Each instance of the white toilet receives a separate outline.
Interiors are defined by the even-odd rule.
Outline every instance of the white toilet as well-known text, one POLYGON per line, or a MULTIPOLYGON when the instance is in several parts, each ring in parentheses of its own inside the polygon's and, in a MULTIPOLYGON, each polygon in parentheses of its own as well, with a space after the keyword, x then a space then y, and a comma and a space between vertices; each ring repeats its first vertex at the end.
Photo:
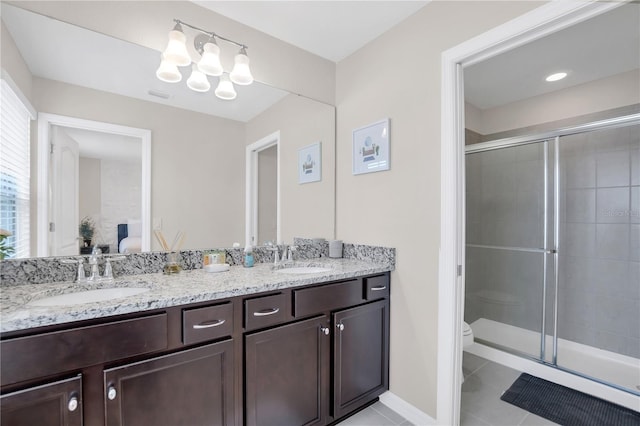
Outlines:
POLYGON ((474 339, 473 332, 469 324, 465 322, 463 322, 463 348, 465 348, 469 346, 474 343, 474 339))
MULTIPOLYGON (((469 324, 465 322, 463 322, 463 349, 473 344, 474 343, 474 339, 473 332, 469 324)), ((464 375, 462 371, 461 372, 461 383, 464 382, 464 375)))

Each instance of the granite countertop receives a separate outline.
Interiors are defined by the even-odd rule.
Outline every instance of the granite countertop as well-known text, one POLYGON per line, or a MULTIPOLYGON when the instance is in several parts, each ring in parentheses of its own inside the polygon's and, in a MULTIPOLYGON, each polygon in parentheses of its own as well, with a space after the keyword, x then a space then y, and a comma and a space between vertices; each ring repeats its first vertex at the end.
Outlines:
POLYGON ((306 266, 318 266, 332 268, 329 272, 306 274, 287 274, 274 271, 271 264, 262 263, 250 268, 239 266, 232 266, 228 272, 208 273, 200 269, 187 270, 175 275, 164 275, 160 273, 122 276, 109 283, 91 283, 79 284, 71 282, 63 282, 48 284, 26 284, 0 288, 0 332, 8 332, 55 324, 106 317, 232 297, 355 277, 389 271, 393 269, 392 265, 384 263, 374 263, 351 259, 338 259, 320 258, 302 262, 298 261, 283 267, 306 266), (64 306, 38 307, 27 305, 30 301, 46 297, 86 290, 114 287, 148 287, 150 291, 133 296, 105 301, 64 306))

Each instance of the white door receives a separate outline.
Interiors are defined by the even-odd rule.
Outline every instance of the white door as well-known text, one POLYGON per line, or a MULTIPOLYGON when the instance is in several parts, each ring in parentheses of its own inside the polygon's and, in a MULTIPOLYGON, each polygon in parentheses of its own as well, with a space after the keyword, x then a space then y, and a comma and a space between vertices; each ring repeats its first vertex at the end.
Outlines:
POLYGON ((62 127, 53 126, 52 139, 53 148, 51 152, 51 175, 50 184, 51 192, 52 224, 50 228, 51 256, 79 255, 79 242, 78 238, 79 212, 79 144, 67 135, 62 127))

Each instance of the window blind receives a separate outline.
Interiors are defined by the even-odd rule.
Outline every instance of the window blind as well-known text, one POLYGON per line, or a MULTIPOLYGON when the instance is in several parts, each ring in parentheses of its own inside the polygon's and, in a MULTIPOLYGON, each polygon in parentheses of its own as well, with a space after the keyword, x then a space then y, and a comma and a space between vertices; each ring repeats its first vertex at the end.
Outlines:
POLYGON ((30 120, 31 116, 28 110, 4 79, 0 83, 0 97, 1 101, 0 126, 0 228, 8 231, 12 234, 5 242, 15 249, 8 257, 30 257, 30 120))

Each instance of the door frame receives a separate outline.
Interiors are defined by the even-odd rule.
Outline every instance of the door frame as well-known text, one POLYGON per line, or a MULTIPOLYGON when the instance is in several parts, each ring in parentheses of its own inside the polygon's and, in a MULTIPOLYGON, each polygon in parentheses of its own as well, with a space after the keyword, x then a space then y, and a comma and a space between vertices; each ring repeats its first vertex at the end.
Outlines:
POLYGON ((463 68, 469 66, 581 22, 624 4, 624 2, 568 1, 553 1, 443 52, 441 58, 441 219, 438 296, 438 331, 437 424, 459 424, 462 374, 462 330, 464 310, 465 249, 465 174, 464 127, 464 99, 463 68))
POLYGON ((277 167, 276 178, 277 182, 276 219, 276 244, 281 242, 281 189, 280 184, 281 162, 280 135, 280 131, 276 131, 247 146, 246 151, 245 207, 245 247, 258 244, 252 240, 258 236, 258 154, 264 150, 276 146, 277 148, 277 167))
POLYGON ((49 195, 50 151, 49 146, 51 139, 51 126, 57 126, 102 132, 137 138, 141 140, 141 164, 142 168, 141 189, 142 194, 141 207, 141 219, 142 231, 141 251, 150 251, 151 214, 151 130, 126 126, 47 113, 38 113, 37 160, 38 173, 37 180, 37 219, 36 223, 37 237, 37 257, 48 257, 49 237, 49 195))

